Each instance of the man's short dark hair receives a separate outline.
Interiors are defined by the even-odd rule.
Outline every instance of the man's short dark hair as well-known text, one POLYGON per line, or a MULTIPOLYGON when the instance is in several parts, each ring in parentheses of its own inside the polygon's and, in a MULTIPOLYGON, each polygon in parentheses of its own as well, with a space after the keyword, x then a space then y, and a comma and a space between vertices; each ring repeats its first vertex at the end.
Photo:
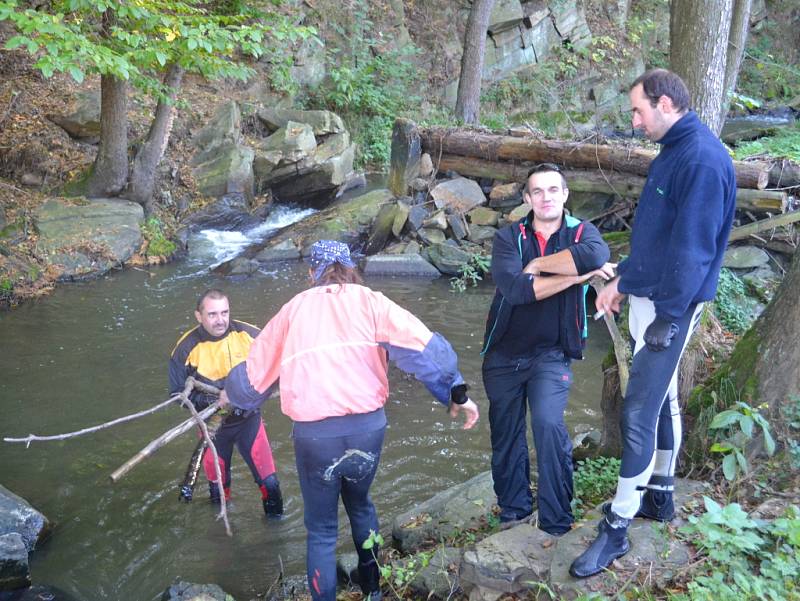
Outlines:
POLYGON ((525 182, 525 188, 529 193, 528 186, 528 182, 531 176, 535 174, 553 172, 557 173, 561 176, 562 186, 565 190, 568 188, 566 179, 560 166, 554 163, 540 163, 531 168, 528 172, 525 182))
POLYGON ((661 68, 648 70, 637 78, 630 87, 629 91, 641 83, 645 94, 649 100, 652 107, 656 106, 660 97, 665 96, 670 98, 675 108, 680 112, 688 110, 690 106, 690 95, 688 89, 679 75, 661 68))
POLYGON ((217 300, 220 299, 227 298, 227 296, 221 289, 211 288, 204 291, 198 298, 196 308, 197 312, 201 312, 205 298, 209 298, 217 300))

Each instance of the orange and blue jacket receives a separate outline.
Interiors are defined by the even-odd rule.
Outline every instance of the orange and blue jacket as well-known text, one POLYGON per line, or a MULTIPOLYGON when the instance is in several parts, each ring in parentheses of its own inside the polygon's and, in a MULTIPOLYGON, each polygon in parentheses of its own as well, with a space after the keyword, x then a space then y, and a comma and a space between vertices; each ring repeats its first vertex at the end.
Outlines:
POLYGON ((312 288, 297 295, 280 309, 254 341, 246 361, 233 369, 226 382, 225 389, 232 405, 241 409, 250 409, 260 406, 268 396, 270 389, 279 380, 282 412, 296 422, 313 422, 332 417, 371 413, 383 408, 388 396, 387 364, 389 360, 421 381, 435 398, 447 406, 452 396, 453 402, 463 402, 464 381, 457 368, 457 357, 450 344, 440 335, 432 332, 416 317, 380 293, 358 284, 335 284, 312 288))

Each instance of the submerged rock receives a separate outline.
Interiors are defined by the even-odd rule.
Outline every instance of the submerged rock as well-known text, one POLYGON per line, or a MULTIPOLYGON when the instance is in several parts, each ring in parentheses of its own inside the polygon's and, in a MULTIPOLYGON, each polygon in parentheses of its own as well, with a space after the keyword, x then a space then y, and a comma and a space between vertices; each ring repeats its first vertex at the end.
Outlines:
POLYGON ((27 552, 33 551, 37 543, 48 535, 50 524, 46 517, 22 498, 0 485, 0 535, 18 533, 21 537, 27 552))
POLYGON ((195 584, 181 581, 171 586, 165 590, 161 598, 162 601, 233 601, 233 597, 229 595, 219 586, 215 584, 195 584))
POLYGON ((0 534, 0 591, 8 591, 27 587, 31 584, 27 549, 22 537, 19 533, 0 534))

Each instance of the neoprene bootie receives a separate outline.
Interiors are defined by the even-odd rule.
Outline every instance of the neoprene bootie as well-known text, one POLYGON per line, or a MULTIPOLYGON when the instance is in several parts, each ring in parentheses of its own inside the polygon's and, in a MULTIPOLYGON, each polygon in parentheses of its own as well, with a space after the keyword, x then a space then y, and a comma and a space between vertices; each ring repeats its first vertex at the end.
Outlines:
POLYGON ((264 512, 267 517, 277 517, 283 515, 283 500, 279 482, 277 477, 274 473, 264 479, 260 487, 262 494, 262 500, 264 512))
POLYGON ((662 522, 670 522, 675 516, 675 510, 673 500, 673 493, 670 491, 659 491, 647 489, 643 495, 641 506, 635 517, 645 518, 662 522))
POLYGON ((585 578, 598 573, 605 569, 616 559, 626 554, 630 548, 627 532, 631 520, 620 517, 610 510, 610 505, 608 511, 604 510, 604 516, 598 525, 598 533, 596 538, 587 550, 572 563, 569 571, 572 576, 578 578, 585 578))
MULTIPOLYGON (((210 500, 212 504, 216 505, 220 504, 220 498, 219 489, 216 482, 209 482, 209 488, 210 500)), ((230 500, 231 492, 230 486, 224 489, 226 501, 230 500)))

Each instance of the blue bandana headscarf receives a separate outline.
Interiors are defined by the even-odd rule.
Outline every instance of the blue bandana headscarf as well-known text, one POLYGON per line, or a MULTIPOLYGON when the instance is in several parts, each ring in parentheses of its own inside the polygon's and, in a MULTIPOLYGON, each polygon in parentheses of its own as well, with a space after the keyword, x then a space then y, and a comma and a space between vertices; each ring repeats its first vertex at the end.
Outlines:
POLYGON ((337 262, 345 267, 351 268, 355 268, 356 264, 352 260, 348 246, 344 243, 332 240, 321 240, 314 243, 311 247, 311 253, 309 259, 309 263, 313 271, 313 277, 315 282, 321 277, 328 267, 337 262))

